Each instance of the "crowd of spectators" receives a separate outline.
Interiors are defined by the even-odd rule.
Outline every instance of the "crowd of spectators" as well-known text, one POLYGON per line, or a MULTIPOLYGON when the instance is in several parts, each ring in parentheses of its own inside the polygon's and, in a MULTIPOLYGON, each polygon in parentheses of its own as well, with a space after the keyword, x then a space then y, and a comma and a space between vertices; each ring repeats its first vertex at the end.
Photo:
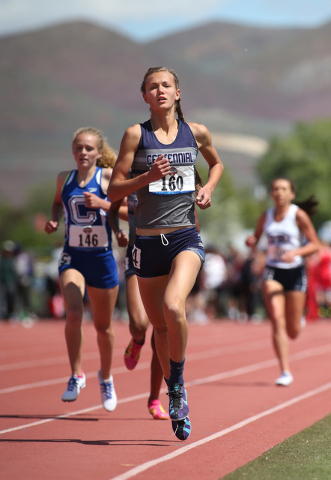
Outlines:
POLYGON ((264 266, 265 254, 259 251, 245 255, 229 244, 224 253, 214 245, 206 247, 206 260, 189 299, 187 316, 189 320, 202 323, 214 318, 227 318, 238 321, 250 321, 259 322, 265 315, 260 286, 261 277, 264 266))
MULTIPOLYGON (((258 323, 267 317, 265 310, 261 290, 261 278, 265 262, 265 253, 260 250, 244 254, 229 244, 222 251, 215 245, 208 245, 206 249, 206 260, 189 297, 187 303, 187 317, 189 322, 205 323, 212 319, 228 318, 234 321, 258 323)), ((55 246, 50 256, 42 259, 36 257, 19 244, 7 239, 2 245, 0 257, 0 319, 9 320, 13 319, 26 320, 41 318, 56 318, 60 319, 65 317, 65 309, 58 282, 58 261, 63 246, 55 246)), ((306 318, 309 322, 319 318, 331 318, 331 247, 326 242, 319 252, 307 258, 308 288, 306 310, 306 318)), ((123 260, 120 251, 114 250, 114 254, 118 268, 120 289, 114 318, 126 318, 123 260)), ((85 315, 87 319, 91 317, 88 296, 85 300, 85 315)))
POLYGON ((0 258, 0 318, 7 319, 17 316, 21 318, 26 317, 31 317, 33 314, 31 303, 31 291, 34 274, 34 266, 32 256, 19 244, 17 244, 10 240, 3 242, 0 258))

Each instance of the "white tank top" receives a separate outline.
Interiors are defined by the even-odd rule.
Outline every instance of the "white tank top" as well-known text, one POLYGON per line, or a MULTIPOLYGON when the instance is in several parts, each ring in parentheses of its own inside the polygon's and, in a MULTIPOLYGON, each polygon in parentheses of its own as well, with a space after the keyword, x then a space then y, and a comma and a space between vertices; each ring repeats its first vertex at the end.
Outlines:
POLYGON ((300 256, 295 256, 293 262, 290 263, 282 262, 281 257, 283 253, 299 248, 302 244, 303 240, 303 236, 296 222, 296 213, 299 207, 293 204, 292 203, 284 218, 279 222, 275 221, 274 216, 275 207, 273 207, 267 210, 266 214, 266 218, 264 226, 264 231, 267 237, 267 248, 266 265, 272 267, 286 269, 295 268, 301 266, 303 263, 303 258, 300 256))

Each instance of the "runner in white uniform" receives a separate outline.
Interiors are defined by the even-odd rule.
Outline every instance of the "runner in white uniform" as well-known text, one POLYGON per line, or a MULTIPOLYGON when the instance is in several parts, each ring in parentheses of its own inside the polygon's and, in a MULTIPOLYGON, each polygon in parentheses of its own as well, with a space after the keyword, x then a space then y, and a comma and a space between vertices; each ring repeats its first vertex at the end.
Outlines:
MULTIPOLYGON (((307 281, 303 257, 311 254, 319 249, 319 242, 316 232, 308 215, 303 209, 291 203, 295 196, 295 188, 292 182, 286 178, 277 178, 272 182, 271 193, 275 206, 263 214, 258 221, 255 233, 246 239, 246 245, 252 248, 256 246, 263 232, 267 235, 268 244, 265 270, 263 276, 263 295, 268 314, 272 324, 272 336, 274 348, 280 364, 281 376, 275 380, 276 385, 289 386, 293 381, 293 377, 289 367, 289 351, 288 338, 295 339, 299 335, 301 328, 301 319, 303 315, 306 295, 307 281)), ((311 214, 316 201, 305 202, 307 212, 311 214)))

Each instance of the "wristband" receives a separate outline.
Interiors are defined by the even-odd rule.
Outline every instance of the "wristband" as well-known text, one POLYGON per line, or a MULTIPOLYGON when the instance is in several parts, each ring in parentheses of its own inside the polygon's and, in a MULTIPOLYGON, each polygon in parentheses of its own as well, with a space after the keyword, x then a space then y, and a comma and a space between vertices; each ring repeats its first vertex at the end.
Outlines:
POLYGON ((119 233, 120 233, 124 230, 121 229, 119 230, 115 233, 116 240, 117 238, 119 233))

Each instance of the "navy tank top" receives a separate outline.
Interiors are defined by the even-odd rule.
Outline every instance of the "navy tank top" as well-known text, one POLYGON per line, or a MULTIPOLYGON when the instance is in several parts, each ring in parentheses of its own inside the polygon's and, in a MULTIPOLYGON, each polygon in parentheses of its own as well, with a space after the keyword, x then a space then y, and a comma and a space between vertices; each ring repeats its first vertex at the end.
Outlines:
POLYGON ((188 124, 178 120, 178 132, 175 141, 168 145, 159 142, 149 120, 141 124, 141 136, 138 148, 136 152, 132 166, 132 173, 134 177, 149 170, 157 158, 162 154, 168 159, 171 166, 171 174, 136 191, 138 201, 135 213, 136 228, 150 228, 183 227, 195 225, 194 207, 195 183, 195 170, 198 148, 195 138, 188 124))

